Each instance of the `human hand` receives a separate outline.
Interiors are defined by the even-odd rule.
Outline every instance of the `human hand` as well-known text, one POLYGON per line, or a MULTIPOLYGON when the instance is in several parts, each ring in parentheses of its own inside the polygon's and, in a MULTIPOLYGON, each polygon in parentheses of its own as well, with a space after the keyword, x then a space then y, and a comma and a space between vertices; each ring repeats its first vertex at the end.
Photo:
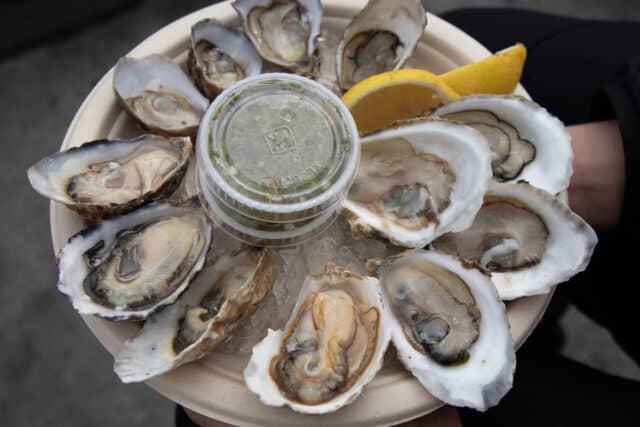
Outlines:
POLYGON ((619 219, 623 205, 625 181, 625 161, 621 135, 616 120, 569 126, 568 130, 572 137, 572 143, 575 155, 573 166, 574 171, 569 188, 569 204, 573 210, 591 225, 597 228, 608 228, 616 225, 619 219))

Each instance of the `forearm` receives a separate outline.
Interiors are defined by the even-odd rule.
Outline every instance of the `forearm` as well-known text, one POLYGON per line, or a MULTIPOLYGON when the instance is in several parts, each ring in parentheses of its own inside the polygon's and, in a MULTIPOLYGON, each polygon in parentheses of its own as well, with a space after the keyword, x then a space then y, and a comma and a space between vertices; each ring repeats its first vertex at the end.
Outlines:
POLYGON ((573 210, 595 228, 604 229, 613 227, 618 223, 623 205, 625 180, 625 161, 621 135, 616 120, 611 120, 571 126, 568 129, 571 135, 575 157, 573 166, 574 172, 569 189, 569 204, 573 210))

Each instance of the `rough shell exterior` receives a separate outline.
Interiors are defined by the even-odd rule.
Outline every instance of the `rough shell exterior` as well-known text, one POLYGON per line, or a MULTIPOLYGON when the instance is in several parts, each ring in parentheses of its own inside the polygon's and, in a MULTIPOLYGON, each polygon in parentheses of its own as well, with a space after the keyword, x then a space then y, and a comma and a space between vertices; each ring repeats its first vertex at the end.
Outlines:
POLYGON ((234 263, 237 258, 247 256, 243 252, 224 255, 211 267, 204 269, 177 303, 148 319, 143 328, 137 336, 126 342, 115 358, 114 369, 122 381, 126 383, 143 381, 166 372, 172 369, 203 357, 227 338, 242 319, 252 314, 258 304, 272 287, 272 261, 271 252, 267 249, 250 249, 249 256, 258 258, 255 271, 236 295, 236 299, 225 301, 220 310, 208 323, 207 328, 200 338, 176 355, 173 353, 172 340, 175 334, 178 320, 186 307, 197 302, 210 288, 234 263), (155 353, 147 349, 156 348, 155 353))
MULTIPOLYGON (((103 205, 75 203, 67 197, 40 192, 45 196, 62 203, 67 207, 86 219, 95 222, 111 216, 126 214, 145 204, 167 198, 171 194, 177 189, 183 178, 188 167, 193 148, 189 138, 181 138, 183 160, 177 169, 169 176, 165 182, 154 191, 145 194, 141 197, 122 204, 115 204, 103 205)), ((32 167, 29 171, 29 176, 33 186, 37 186, 32 175, 41 174, 37 170, 40 163, 56 157, 85 153, 96 148, 103 149, 115 143, 128 143, 135 144, 144 140, 145 135, 129 140, 109 140, 105 139, 87 142, 80 146, 71 148, 63 152, 57 153, 45 159, 32 167)), ((43 177, 37 179, 47 179, 43 177)))

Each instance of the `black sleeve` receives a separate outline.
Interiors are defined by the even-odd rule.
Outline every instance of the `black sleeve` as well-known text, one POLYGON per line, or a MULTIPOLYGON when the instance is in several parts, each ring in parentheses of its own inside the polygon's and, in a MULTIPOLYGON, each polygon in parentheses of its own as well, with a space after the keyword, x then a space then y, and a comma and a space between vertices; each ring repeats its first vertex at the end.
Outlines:
POLYGON ((639 164, 638 151, 640 143, 640 56, 627 62, 616 74, 612 81, 595 94, 592 107, 593 120, 617 119, 622 137, 625 156, 625 186, 623 211, 619 222, 614 230, 599 232, 600 241, 592 262, 585 274, 580 275, 580 279, 589 282, 572 288, 572 298, 578 307, 609 330, 623 348, 636 362, 640 364, 640 340, 638 330, 640 322, 640 243, 637 230, 640 225, 640 217, 637 206, 639 180, 638 176, 639 164))

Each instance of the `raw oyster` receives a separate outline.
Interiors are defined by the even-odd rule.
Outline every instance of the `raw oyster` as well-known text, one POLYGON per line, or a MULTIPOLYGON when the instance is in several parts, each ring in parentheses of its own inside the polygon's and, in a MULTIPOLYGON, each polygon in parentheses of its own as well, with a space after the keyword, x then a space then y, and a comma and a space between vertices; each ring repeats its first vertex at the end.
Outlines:
POLYGON ((191 30, 191 46, 188 60, 190 73, 199 89, 210 99, 214 98, 225 89, 244 78, 259 74, 262 68, 262 60, 252 44, 243 33, 230 28, 212 19, 206 19, 196 23, 191 30))
POLYGON ((496 405, 512 386, 515 363, 515 353, 504 306, 489 278, 485 273, 448 255, 419 250, 405 253, 385 261, 373 260, 368 261, 369 269, 379 275, 384 297, 384 306, 391 330, 392 339, 401 361, 430 393, 449 404, 470 407, 480 410, 496 405))
POLYGON ((432 243, 434 249, 480 263, 492 273, 492 279, 502 299, 509 300, 528 295, 547 293, 555 285, 565 281, 586 268, 597 243, 597 236, 588 224, 552 195, 525 182, 511 184, 493 183, 486 195, 483 207, 479 211, 471 227, 461 232, 446 234, 432 243))
POLYGON ((336 64, 339 85, 343 90, 347 90, 360 81, 373 75, 387 71, 399 69, 412 54, 419 39, 422 35, 427 22, 427 16, 420 0, 369 0, 368 4, 351 22, 345 30, 337 51, 336 64))
POLYGON ((136 337, 126 342, 115 358, 114 370, 124 383, 139 382, 164 373, 176 367, 203 357, 228 337, 241 320, 252 313, 257 305, 271 288, 272 280, 272 265, 271 254, 268 249, 247 249, 236 253, 224 255, 211 266, 202 270, 193 283, 177 303, 150 317, 136 337))
POLYGON ((190 136, 195 135, 202 117, 210 102, 196 88, 188 77, 177 64, 166 58, 159 55, 152 55, 139 59, 123 57, 115 66, 113 85, 115 91, 121 100, 125 108, 134 118, 146 128, 156 133, 173 136, 190 136))
POLYGON ((390 336, 382 317, 382 301, 378 281, 374 278, 355 275, 329 263, 324 274, 319 276, 307 276, 292 314, 283 331, 269 330, 267 337, 254 347, 252 357, 244 373, 245 381, 250 390, 258 395, 265 404, 272 406, 288 405, 297 412, 319 414, 333 411, 353 401, 381 367, 384 355, 390 336))
POLYGON ((91 314, 113 320, 141 320, 165 305, 172 304, 187 287, 193 277, 202 267, 211 239, 211 227, 205 214, 194 201, 191 206, 176 207, 164 202, 153 202, 126 215, 112 217, 73 236, 61 250, 58 256, 59 276, 58 289, 69 297, 75 309, 82 314, 91 314))
POLYGON ((420 119, 401 123, 389 129, 371 134, 361 140, 362 154, 357 176, 343 204, 343 213, 350 223, 354 236, 359 237, 379 233, 395 244, 407 247, 423 247, 435 238, 449 231, 459 231, 469 226, 482 203, 482 198, 491 179, 490 152, 485 138, 478 132, 469 127, 440 120, 420 119))
POLYGON ((232 5, 241 17, 243 22, 245 32, 261 56, 266 60, 290 70, 298 72, 308 71, 311 66, 311 58, 315 48, 316 39, 320 33, 320 26, 322 18, 322 8, 319 0, 236 0, 232 5))
POLYGON ((567 189, 572 173, 573 152, 570 137, 562 122, 535 103, 517 95, 476 95, 462 98, 441 107, 434 112, 434 116, 461 122, 477 129, 487 137, 493 153, 492 164, 495 179, 499 181, 525 180, 537 187, 554 194, 567 189))
POLYGON ((130 140, 101 140, 89 142, 62 152, 56 153, 41 160, 28 170, 28 176, 32 187, 42 195, 65 205, 87 219, 96 220, 106 216, 126 213, 145 203, 163 198, 175 190, 183 177, 193 150, 191 142, 188 138, 174 138, 168 139, 155 135, 143 135, 130 140))

